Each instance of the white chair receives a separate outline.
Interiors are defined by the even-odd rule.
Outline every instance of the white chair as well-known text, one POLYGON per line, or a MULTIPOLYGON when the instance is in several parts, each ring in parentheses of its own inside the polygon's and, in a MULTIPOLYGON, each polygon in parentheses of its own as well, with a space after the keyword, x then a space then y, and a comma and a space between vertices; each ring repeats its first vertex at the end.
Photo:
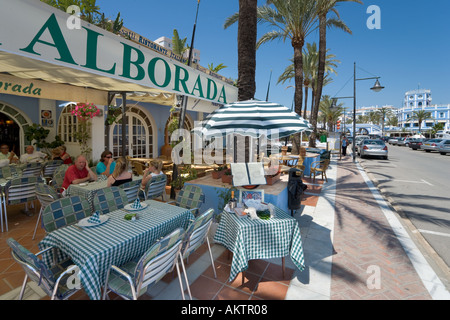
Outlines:
POLYGON ((45 164, 42 169, 42 175, 45 180, 46 180, 47 184, 51 184, 50 183, 53 178, 53 175, 56 170, 63 164, 63 161, 61 160, 51 160, 46 163, 45 164))
POLYGON ((67 279, 77 268, 77 266, 73 264, 71 260, 66 260, 56 265, 49 269, 42 260, 38 258, 38 256, 54 248, 50 247, 36 254, 36 255, 32 253, 13 239, 9 238, 7 242, 11 249, 11 254, 13 258, 25 271, 25 276, 19 296, 19 300, 22 300, 28 279, 29 278, 37 284, 45 293, 51 297, 51 300, 63 300, 67 299, 72 295, 81 289, 81 287, 77 287, 71 288, 67 286, 67 279))
POLYGON ((50 186, 46 184, 42 183, 38 183, 36 186, 36 195, 41 205, 41 206, 34 231, 32 239, 34 240, 40 220, 41 220, 42 214, 46 207, 51 203, 60 198, 59 194, 50 186))
MULTIPOLYGON (((183 259, 188 259, 189 255, 196 250, 206 241, 208 248, 211 264, 215 278, 217 278, 215 267, 208 235, 210 227, 211 226, 214 212, 214 209, 208 209, 207 211, 200 215, 188 226, 183 244, 182 253, 183 259)), ((186 273, 184 273, 185 279, 187 285, 187 289, 191 300, 192 300, 189 284, 186 273)))
POLYGON ((167 182, 167 177, 165 174, 161 174, 153 177, 148 181, 145 190, 144 196, 145 200, 151 199, 155 199, 161 195, 163 202, 165 198, 165 189, 167 182))
MULTIPOLYGON (((30 176, 26 177, 22 177, 13 179, 7 182, 4 188, 4 193, 5 205, 10 206, 11 205, 21 204, 25 204, 26 211, 28 211, 28 202, 33 202, 37 199, 36 194, 36 184, 43 181, 40 177, 30 176)), ((6 206, 5 206, 4 215, 4 219, 6 227, 6 231, 8 231, 7 214, 6 206)))
POLYGON ((23 168, 22 173, 22 177, 26 177, 31 176, 40 177, 42 173, 42 164, 40 163, 29 163, 23 168))
POLYGON ((127 182, 119 186, 121 188, 125 191, 126 194, 128 199, 128 203, 134 202, 137 199, 139 190, 141 184, 141 180, 135 180, 133 181, 127 182))
POLYGON ((148 286, 157 282, 168 273, 170 273, 176 266, 182 296, 185 301, 185 297, 181 277, 179 265, 181 261, 183 273, 185 274, 184 266, 181 255, 181 250, 184 233, 183 228, 179 228, 174 231, 157 242, 148 249, 138 260, 134 260, 119 267, 112 265, 107 274, 103 295, 103 299, 106 299, 109 292, 113 292, 127 300, 136 300, 146 292, 148 286))

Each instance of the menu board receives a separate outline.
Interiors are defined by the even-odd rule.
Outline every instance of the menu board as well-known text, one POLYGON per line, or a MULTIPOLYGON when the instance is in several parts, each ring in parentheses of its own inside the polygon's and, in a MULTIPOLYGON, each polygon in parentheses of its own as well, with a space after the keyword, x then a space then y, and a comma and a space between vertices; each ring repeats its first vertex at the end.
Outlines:
POLYGON ((255 163, 234 163, 230 164, 233 178, 233 186, 258 185, 263 185, 267 183, 265 178, 264 173, 263 163, 259 162, 255 163))

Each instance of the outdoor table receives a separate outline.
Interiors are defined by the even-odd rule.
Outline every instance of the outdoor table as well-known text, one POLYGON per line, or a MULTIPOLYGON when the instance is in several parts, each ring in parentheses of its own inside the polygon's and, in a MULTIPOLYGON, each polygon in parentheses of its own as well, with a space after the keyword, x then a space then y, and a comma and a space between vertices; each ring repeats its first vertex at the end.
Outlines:
MULTIPOLYGON (((82 199, 86 199, 91 206, 92 210, 94 210, 94 198, 98 190, 103 189, 107 187, 107 182, 106 177, 102 175, 98 179, 98 180, 83 184, 70 184, 66 192, 66 196, 74 196, 78 195, 82 199)), ((139 176, 133 175, 132 179, 134 181, 138 180, 141 181, 143 177, 139 176)))
MULTIPOLYGON (((186 229, 190 222, 194 217, 191 212, 187 209, 152 200, 146 200, 147 207, 139 211, 129 211, 121 209, 108 213, 109 219, 100 225, 82 228, 72 225, 58 229, 49 233, 39 244, 40 251, 51 246, 57 248, 57 259, 62 259, 69 256, 79 268, 78 279, 91 300, 97 300, 101 298, 101 288, 105 282, 107 273, 111 265, 119 266, 141 256, 159 239, 180 227, 186 229), (129 212, 138 213, 138 219, 134 221, 123 218, 129 212)), ((51 251, 43 255, 43 260, 49 267, 52 263, 54 258, 51 251)))
POLYGON ((304 158, 303 164, 305 167, 305 169, 303 173, 306 176, 310 176, 311 174, 310 170, 311 168, 311 164, 315 161, 320 161, 320 154, 312 153, 307 152, 305 157, 304 158))
POLYGON ((302 271, 304 268, 304 261, 302 244, 300 231, 297 221, 281 209, 275 207, 275 216, 267 220, 258 219, 252 220, 249 216, 239 217, 234 213, 223 211, 219 225, 214 238, 215 242, 223 245, 229 250, 233 252, 233 257, 229 279, 230 283, 239 273, 248 269, 248 261, 254 259, 265 259, 289 256, 297 268, 302 271))

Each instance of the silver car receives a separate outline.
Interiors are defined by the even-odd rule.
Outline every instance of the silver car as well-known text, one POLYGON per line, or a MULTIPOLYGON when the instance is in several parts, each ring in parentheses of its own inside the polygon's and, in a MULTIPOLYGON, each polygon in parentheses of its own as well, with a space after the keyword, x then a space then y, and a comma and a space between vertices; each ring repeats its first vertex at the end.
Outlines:
POLYGON ((363 158, 367 156, 379 156, 386 160, 388 159, 388 149, 384 141, 380 139, 365 139, 360 145, 359 154, 360 152, 360 157, 363 158))
POLYGON ((426 141, 421 145, 421 149, 427 151, 425 152, 438 151, 438 144, 444 139, 431 139, 426 141))
POLYGON ((438 146, 438 150, 441 155, 446 155, 446 153, 450 153, 450 139, 446 139, 442 141, 441 141, 438 146))

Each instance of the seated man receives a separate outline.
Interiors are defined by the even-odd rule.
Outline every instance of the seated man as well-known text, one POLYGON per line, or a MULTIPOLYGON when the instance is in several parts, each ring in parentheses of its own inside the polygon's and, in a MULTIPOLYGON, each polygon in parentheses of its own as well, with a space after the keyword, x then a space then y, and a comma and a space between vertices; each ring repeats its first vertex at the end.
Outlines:
POLYGON ((26 153, 22 155, 21 154, 20 161, 22 164, 26 163, 41 162, 45 160, 43 159, 47 158, 47 155, 44 153, 39 151, 35 151, 33 146, 30 145, 26 147, 26 153))
POLYGON ((89 181, 97 181, 97 176, 87 165, 87 160, 83 155, 79 155, 76 159, 74 164, 67 169, 62 186, 62 192, 65 196, 65 190, 67 190, 70 184, 78 184, 89 181))
POLYGON ((9 151, 9 146, 6 144, 1 144, 0 147, 0 167, 2 166, 6 166, 13 163, 18 163, 19 161, 18 157, 16 155, 13 151, 9 151))

